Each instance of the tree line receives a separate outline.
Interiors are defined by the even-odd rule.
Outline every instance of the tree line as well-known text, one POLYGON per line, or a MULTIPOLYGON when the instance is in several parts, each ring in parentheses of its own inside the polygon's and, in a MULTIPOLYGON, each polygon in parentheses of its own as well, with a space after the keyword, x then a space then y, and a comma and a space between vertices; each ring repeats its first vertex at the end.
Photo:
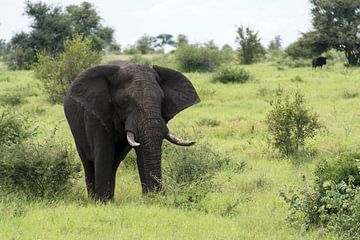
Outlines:
MULTIPOLYGON (((164 47, 171 46, 175 49, 183 45, 189 45, 189 40, 186 35, 180 34, 175 37, 168 33, 163 33, 156 36, 143 35, 133 44, 123 49, 114 39, 114 28, 101 25, 101 17, 92 3, 84 2, 79 5, 70 5, 65 7, 49 5, 41 2, 35 3, 26 1, 25 13, 32 20, 30 33, 22 32, 15 34, 9 42, 0 39, 0 55, 6 55, 5 59, 10 69, 29 69, 37 60, 37 53, 54 55, 64 50, 64 42, 79 35, 91 39, 93 50, 100 51, 122 52, 126 54, 146 54, 156 51, 163 51, 164 47)), ((275 55, 284 55, 294 59, 303 58, 313 58, 332 49, 343 52, 347 60, 348 65, 355 66, 360 65, 360 0, 311 0, 312 30, 301 34, 300 38, 285 49, 282 48, 282 39, 278 34, 269 43, 267 47, 262 46, 258 32, 246 26, 239 26, 236 30, 236 37, 238 60, 243 64, 250 64, 260 60, 268 53, 275 55)), ((212 40, 202 44, 195 44, 211 49, 219 49, 212 40)), ((222 48, 232 48, 226 44, 222 48)))

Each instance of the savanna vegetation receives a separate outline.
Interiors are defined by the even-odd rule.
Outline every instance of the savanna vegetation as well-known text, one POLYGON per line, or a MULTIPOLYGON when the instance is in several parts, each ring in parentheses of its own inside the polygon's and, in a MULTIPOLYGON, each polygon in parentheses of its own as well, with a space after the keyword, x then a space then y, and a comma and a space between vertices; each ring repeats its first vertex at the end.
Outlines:
MULTIPOLYGON (((35 18, 31 33, 16 34, 11 43, 0 42, 0 178, 0 239, 360 239, 360 112, 359 108, 360 88, 360 69, 350 62, 346 51, 332 46, 314 49, 307 36, 315 33, 306 33, 296 42, 283 50, 281 36, 276 35, 266 48, 262 46, 257 31, 243 26, 236 29, 237 49, 233 50, 228 44, 220 48, 212 41, 194 44, 183 33, 175 37, 165 32, 156 36, 144 35, 122 51, 112 38, 112 30, 100 24, 100 18, 91 4, 72 5, 65 8, 27 3, 26 13, 32 16, 48 16, 50 25, 38 24, 42 18, 35 18), (96 203, 87 197, 83 171, 63 112, 62 97, 74 77, 83 70, 99 63, 106 63, 120 59, 150 66, 154 64, 182 71, 193 83, 201 99, 200 103, 184 111, 168 123, 176 134, 196 139, 196 146, 184 148, 164 143, 162 163, 164 190, 156 194, 142 195, 135 157, 133 149, 120 165, 117 175, 115 201, 106 204, 96 203), (72 27, 70 32, 53 48, 24 48, 13 43, 14 39, 23 39, 17 43, 28 43, 36 34, 40 25, 52 30, 52 24, 79 23, 80 16, 88 20, 72 27), (311 58, 321 53, 328 57, 328 64, 321 70, 311 70, 311 58), (31 62, 21 65, 9 60, 15 58, 20 60, 31 51, 31 62), (164 53, 165 46, 173 46, 173 51, 164 53), (108 36, 101 40, 97 34, 108 36)), ((328 1, 312 1, 314 19, 329 17, 326 11, 342 5, 336 0, 328 1)), ((356 0, 346 8, 357 7, 356 0)))
MULTIPOLYGON (((178 134, 191 135, 199 141, 195 147, 183 148, 165 144, 163 160, 164 174, 164 194, 145 196, 141 194, 134 153, 127 157, 121 165, 117 178, 116 195, 114 203, 98 205, 87 199, 82 173, 78 174, 80 162, 75 152, 71 135, 63 114, 62 104, 50 104, 47 93, 41 90, 41 82, 35 78, 33 71, 9 71, 2 65, 1 78, 1 95, 11 94, 18 95, 21 88, 22 101, 14 106, 3 101, 2 108, 16 110, 16 116, 9 122, 8 113, 3 114, 1 129, 12 129, 2 150, 1 160, 3 177, 8 176, 1 186, 1 234, 5 239, 13 237, 17 239, 50 238, 86 239, 111 238, 225 238, 264 239, 268 238, 293 239, 338 239, 334 231, 326 228, 319 219, 315 225, 309 224, 306 216, 305 221, 287 221, 291 218, 289 207, 295 204, 293 194, 299 195, 303 188, 311 189, 311 185, 317 178, 321 164, 336 161, 342 154, 359 152, 358 98, 360 91, 358 69, 347 68, 340 62, 321 70, 314 71, 307 67, 292 68, 273 62, 263 62, 253 65, 241 66, 252 78, 244 84, 225 84, 212 81, 214 73, 203 73, 189 72, 185 73, 193 82, 202 100, 200 104, 189 109, 170 122, 170 128, 178 130, 178 134), (288 90, 300 89, 306 100, 306 106, 318 114, 318 120, 325 127, 294 156, 283 156, 267 142, 266 114, 272 110, 270 102, 276 99, 278 87, 288 90), (50 192, 54 187, 52 181, 61 188, 61 192, 50 192), (25 184, 32 176, 31 186, 25 184), (19 179, 18 183, 8 182, 12 179, 19 179), (284 199, 292 199, 289 206, 284 199), (35 168, 38 175, 31 174, 35 168), (13 174, 21 174, 21 179, 13 174)), ((173 55, 152 55, 144 57, 153 63, 176 65, 173 55)), ((351 188, 352 200, 359 197, 354 183, 345 172, 344 183, 351 188)), ((120 58, 116 55, 105 55, 102 62, 120 58)), ((334 180, 329 186, 341 184, 341 180, 334 180)), ((352 221, 356 224, 354 212, 352 221)))

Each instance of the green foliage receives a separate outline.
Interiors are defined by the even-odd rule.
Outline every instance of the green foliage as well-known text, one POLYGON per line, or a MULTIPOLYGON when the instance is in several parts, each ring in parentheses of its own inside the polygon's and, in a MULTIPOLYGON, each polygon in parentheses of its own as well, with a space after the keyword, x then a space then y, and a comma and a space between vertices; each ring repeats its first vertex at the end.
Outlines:
POLYGON ((222 55, 221 51, 217 50, 213 50, 208 48, 197 45, 185 45, 185 44, 178 47, 175 53, 175 58, 181 70, 189 72, 198 71, 204 72, 207 71, 213 71, 225 60, 223 55, 222 55))
POLYGON ((156 45, 157 46, 161 48, 164 48, 166 45, 173 46, 175 45, 175 40, 174 42, 173 37, 171 34, 167 34, 163 33, 165 34, 159 34, 156 38, 158 42, 156 45))
POLYGON ((25 98, 24 94, 23 94, 19 92, 13 92, 9 93, 6 93, 2 95, 0 95, 0 102, 6 105, 9 105, 14 106, 19 105, 25 103, 25 98))
POLYGON ((312 8, 311 7, 312 19, 312 23, 314 31, 319 36, 317 43, 321 43, 328 48, 332 48, 344 52, 349 64, 353 66, 358 65, 360 60, 360 38, 359 34, 360 16, 360 0, 329 0, 325 1, 317 0, 311 0, 312 8))
POLYGON ((143 35, 136 41, 135 45, 137 50, 142 54, 147 54, 153 52, 154 52, 154 50, 156 42, 156 38, 147 35, 143 35))
POLYGON ((9 50, 9 46, 7 42, 3 39, 0 39, 0 56, 6 55, 7 54, 9 50))
POLYGON ((28 138, 33 135, 35 130, 31 130, 32 123, 28 117, 12 109, 8 109, 0 112, 0 146, 11 144, 16 144, 28 138))
POLYGON ((292 82, 296 82, 301 83, 299 82, 304 82, 304 80, 298 75, 297 75, 289 80, 292 82))
POLYGON ((73 150, 68 148, 68 144, 62 143, 56 143, 55 139, 51 138, 39 143, 29 142, 9 145, 0 147, 0 185, 2 191, 11 192, 16 192, 24 195, 29 198, 52 198, 65 191, 69 190, 72 186, 73 180, 77 178, 80 170, 80 167, 75 160, 75 154, 73 150))
POLYGON ((251 64, 255 62, 260 60, 261 57, 265 55, 265 50, 263 46, 262 46, 260 42, 260 38, 258 38, 258 32, 255 32, 248 27, 244 28, 243 26, 239 27, 238 26, 237 33, 236 42, 239 44, 238 51, 239 58, 241 63, 244 64, 251 64))
POLYGON ((197 144, 193 147, 185 149, 178 147, 173 147, 173 145, 165 144, 163 148, 163 160, 164 164, 163 169, 164 174, 163 181, 164 189, 166 194, 161 200, 166 205, 188 209, 196 209, 200 210, 202 208, 201 201, 210 193, 217 190, 217 187, 213 180, 217 173, 221 171, 225 167, 229 165, 230 160, 227 156, 223 156, 219 153, 215 151, 207 144, 197 144))
POLYGON ((137 55, 134 55, 128 60, 134 63, 144 65, 149 66, 151 65, 151 61, 149 59, 145 58, 140 54, 135 54, 137 55))
POLYGON ((280 36, 281 35, 276 35, 273 40, 270 41, 268 46, 268 50, 273 51, 280 51, 281 49, 282 40, 280 36))
POLYGON ((64 52, 54 57, 42 54, 38 54, 38 62, 36 63, 34 68, 36 77, 40 79, 44 86, 44 90, 49 94, 49 100, 53 103, 62 103, 65 94, 68 88, 71 83, 79 73, 92 66, 100 63, 101 57, 98 52, 91 50, 92 40, 86 37, 85 38, 79 35, 72 40, 69 40, 64 43, 64 52))
POLYGON ((127 46, 124 50, 125 55, 126 54, 133 55, 137 54, 141 54, 141 52, 137 49, 136 45, 129 45, 131 46, 127 46))
POLYGON ((243 83, 247 82, 250 78, 250 74, 245 70, 244 69, 234 65, 222 65, 216 72, 213 76, 212 80, 215 82, 228 83, 243 83))
POLYGON ((221 122, 219 120, 210 118, 204 118, 197 122, 197 125, 202 126, 214 127, 219 126, 221 122))
POLYGON ((282 67, 296 68, 311 67, 311 60, 309 59, 297 58, 293 58, 285 57, 287 58, 282 58, 282 59, 277 61, 276 66, 281 68, 282 67))
POLYGON ((345 90, 343 93, 343 97, 346 99, 356 98, 359 97, 360 93, 356 91, 350 90, 345 90))
POLYGON ((328 45, 323 41, 322 36, 315 32, 309 32, 307 33, 303 33, 301 37, 295 42, 291 44, 287 47, 285 51, 286 55, 292 58, 293 59, 301 59, 312 58, 319 55, 324 52, 328 51, 328 45))
POLYGON ((299 89, 295 91, 286 93, 282 89, 278 88, 276 95, 276 99, 270 103, 272 109, 266 114, 266 120, 268 135, 268 141, 274 148, 279 150, 282 155, 289 156, 299 153, 300 149, 304 147, 306 139, 313 138, 318 130, 322 127, 319 122, 317 113, 311 112, 306 105, 304 96, 299 89))
POLYGON ((79 34, 83 35, 93 40, 90 49, 100 51, 115 43, 113 39, 114 31, 112 28, 102 26, 100 23, 101 18, 96 11, 95 7, 90 2, 84 2, 80 5, 69 5, 65 10, 59 6, 51 6, 42 2, 34 3, 27 1, 26 4, 25 14, 32 19, 31 29, 30 33, 22 33, 17 34, 11 39, 10 46, 10 53, 7 59, 7 63, 10 69, 29 69, 37 60, 36 52, 39 51, 52 56, 61 52, 64 50, 64 41, 70 39, 79 34))
POLYGON ((178 47, 182 45, 187 45, 189 44, 188 37, 186 35, 182 34, 178 34, 176 38, 176 42, 175 43, 176 47, 178 47))
POLYGON ((282 192, 281 195, 290 206, 291 210, 290 221, 295 221, 304 224, 307 229, 314 226, 318 227, 322 227, 335 232, 340 235, 343 239, 359 239, 360 235, 360 152, 351 154, 343 155, 334 161, 326 161, 318 164, 315 173, 315 181, 313 185, 309 186, 305 189, 300 191, 288 193, 282 192))
POLYGON ((26 69, 30 68, 32 63, 36 61, 36 58, 35 49, 33 49, 31 45, 32 45, 29 34, 22 32, 20 32, 13 37, 10 42, 10 50, 9 48, 10 53, 5 57, 5 60, 7 65, 10 70, 26 69))

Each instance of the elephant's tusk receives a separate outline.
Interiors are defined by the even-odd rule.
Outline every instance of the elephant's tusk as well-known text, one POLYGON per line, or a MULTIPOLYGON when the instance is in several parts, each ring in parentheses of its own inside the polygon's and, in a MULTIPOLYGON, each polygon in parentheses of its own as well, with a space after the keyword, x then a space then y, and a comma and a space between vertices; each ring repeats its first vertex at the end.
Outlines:
POLYGON ((135 147, 141 146, 140 145, 140 143, 136 142, 134 139, 134 134, 131 132, 127 132, 127 140, 130 146, 135 147))
POLYGON ((187 140, 180 139, 176 137, 170 133, 169 132, 165 138, 170 142, 177 145, 184 146, 190 146, 195 144, 196 143, 195 141, 187 140))

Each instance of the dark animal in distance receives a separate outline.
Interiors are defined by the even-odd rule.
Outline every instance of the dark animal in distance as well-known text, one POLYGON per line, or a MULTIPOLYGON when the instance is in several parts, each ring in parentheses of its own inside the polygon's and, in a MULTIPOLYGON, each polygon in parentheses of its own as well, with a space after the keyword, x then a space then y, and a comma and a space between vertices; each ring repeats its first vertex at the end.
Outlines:
POLYGON ((181 111, 199 102, 200 100, 191 82, 181 73, 171 69, 158 66, 150 67, 122 61, 111 64, 95 66, 79 74, 70 87, 64 100, 64 109, 66 117, 75 141, 76 147, 84 168, 86 186, 89 196, 101 201, 113 200, 114 194, 116 172, 120 163, 131 149, 135 149, 137 157, 137 164, 143 193, 160 191, 161 187, 161 149, 163 138, 174 144, 185 146, 194 145, 194 141, 180 139, 171 134, 166 123, 181 111))
POLYGON ((327 58, 325 57, 319 57, 312 60, 312 68, 313 68, 317 69, 315 68, 320 67, 322 70, 322 66, 325 65, 326 65, 327 61, 327 58))

